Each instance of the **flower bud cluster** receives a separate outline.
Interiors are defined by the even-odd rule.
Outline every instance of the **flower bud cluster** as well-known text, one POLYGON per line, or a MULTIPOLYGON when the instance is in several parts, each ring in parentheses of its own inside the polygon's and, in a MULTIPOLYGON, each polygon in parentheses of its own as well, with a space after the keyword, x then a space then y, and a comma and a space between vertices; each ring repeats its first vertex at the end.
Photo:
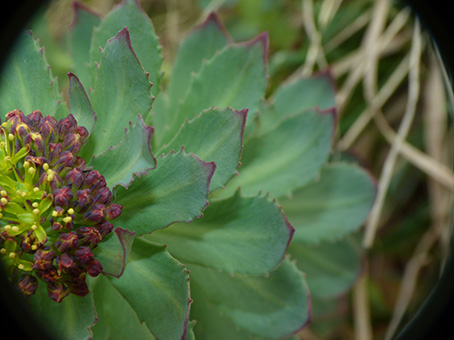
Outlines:
POLYGON ((25 295, 33 295, 38 287, 38 280, 46 284, 49 297, 58 302, 71 293, 81 296, 87 295, 86 274, 94 277, 100 274, 104 268, 94 256, 92 250, 114 229, 111 221, 121 214, 122 206, 112 203, 112 194, 103 176, 97 171, 86 168, 84 159, 77 155, 87 140, 89 133, 84 127, 79 126, 72 115, 58 121, 50 116, 45 117, 37 110, 26 116, 19 109, 8 113, 5 120, 0 127, 0 256, 4 261, 11 278, 25 295))

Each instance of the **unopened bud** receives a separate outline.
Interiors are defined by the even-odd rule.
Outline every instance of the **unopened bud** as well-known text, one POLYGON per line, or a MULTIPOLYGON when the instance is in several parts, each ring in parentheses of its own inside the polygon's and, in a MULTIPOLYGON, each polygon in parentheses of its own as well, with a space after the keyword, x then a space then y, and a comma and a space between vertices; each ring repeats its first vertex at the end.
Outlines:
POLYGON ((117 204, 111 204, 104 210, 104 214, 105 214, 107 220, 112 220, 118 217, 121 213, 123 208, 121 205, 117 204))
POLYGON ((60 252, 65 252, 71 249, 77 249, 79 245, 79 240, 78 235, 74 232, 70 232, 68 233, 64 233, 59 235, 56 242, 55 241, 55 245, 60 252))
POLYGON ((18 286, 22 293, 29 296, 33 295, 36 291, 38 287, 38 283, 36 277, 33 276, 29 274, 24 274, 26 275, 22 275, 19 279, 18 286))

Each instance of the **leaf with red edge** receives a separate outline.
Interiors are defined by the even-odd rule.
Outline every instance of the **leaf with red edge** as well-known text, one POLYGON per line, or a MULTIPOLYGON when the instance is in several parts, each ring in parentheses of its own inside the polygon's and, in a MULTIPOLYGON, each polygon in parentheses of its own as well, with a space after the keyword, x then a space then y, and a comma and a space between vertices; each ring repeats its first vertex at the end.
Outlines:
POLYGON ((146 237, 156 242, 167 245, 171 254, 184 263, 191 263, 224 271, 228 273, 238 273, 254 275, 264 275, 275 269, 282 261, 293 233, 294 229, 287 220, 280 207, 266 197, 243 197, 238 191, 233 197, 220 201, 211 202, 204 213, 204 218, 194 221, 190 225, 178 224, 166 229, 157 231, 146 237))
POLYGON ((137 238, 134 242, 125 271, 119 279, 111 279, 112 284, 135 311, 140 321, 144 321, 150 331, 157 339, 176 340, 184 339, 187 329, 190 305, 192 301, 189 296, 189 276, 186 267, 170 256, 165 247, 137 238))
MULTIPOLYGON (((79 126, 84 126, 91 134, 95 128, 96 120, 96 116, 86 92, 78 77, 72 73, 68 73, 69 81, 69 105, 70 107, 69 112, 73 115, 77 122, 79 126)), ((61 119, 65 117, 57 117, 61 119)))
POLYGON ((100 63, 96 70, 96 84, 89 96, 97 118, 96 127, 82 153, 87 160, 92 156, 101 154, 110 147, 119 143, 123 135, 124 129, 130 121, 135 121, 138 114, 145 116, 150 110, 153 99, 150 92, 151 86, 148 75, 144 70, 133 49, 131 43, 129 30, 125 27, 113 38, 108 41, 101 53, 100 63))
POLYGON ((194 265, 188 265, 191 272, 191 295, 194 300, 191 310, 191 318, 196 321, 194 332, 197 340, 222 340, 281 339, 296 333, 309 323, 311 318, 311 305, 309 293, 304 276, 289 259, 285 259, 278 268, 267 276, 252 276, 237 274, 233 276, 227 273, 194 265))
POLYGON ((137 231, 138 235, 150 233, 155 230, 164 228, 175 222, 189 222, 202 215, 203 211, 208 204, 207 198, 209 191, 210 182, 216 167, 215 163, 208 163, 201 160, 195 155, 186 153, 183 148, 176 153, 172 152, 158 159, 158 166, 146 175, 135 179, 127 189, 121 186, 114 187, 114 193, 116 197, 115 202, 124 206, 125 213, 121 215, 115 220, 116 224, 133 231, 137 231))
POLYGON ((185 122, 177 134, 168 144, 161 147, 158 152, 162 152, 166 153, 172 150, 177 150, 184 145, 186 151, 193 153, 205 161, 216 162, 216 171, 211 182, 210 191, 224 187, 229 180, 237 174, 237 168, 240 163, 240 159, 243 146, 243 135, 247 114, 247 110, 238 111, 230 109, 218 109, 213 108, 202 111, 202 113, 190 121, 185 122))
POLYGON ((135 124, 129 122, 129 129, 125 129, 124 137, 119 144, 108 149, 102 154, 93 158, 88 165, 99 171, 104 177, 108 187, 112 188, 117 185, 121 185, 127 188, 133 180, 135 175, 139 177, 144 175, 150 170, 156 168, 156 160, 152 152, 150 143, 154 129, 144 123, 140 114, 138 114, 135 124))
POLYGON ((246 43, 228 45, 208 60, 203 62, 199 72, 192 77, 190 86, 176 112, 173 112, 173 120, 168 122, 167 130, 162 132, 161 142, 168 142, 176 133, 186 118, 191 119, 197 114, 213 106, 219 108, 229 107, 237 110, 248 109, 248 122, 252 119, 257 112, 260 103, 264 96, 267 83, 267 61, 268 35, 264 33, 246 43))

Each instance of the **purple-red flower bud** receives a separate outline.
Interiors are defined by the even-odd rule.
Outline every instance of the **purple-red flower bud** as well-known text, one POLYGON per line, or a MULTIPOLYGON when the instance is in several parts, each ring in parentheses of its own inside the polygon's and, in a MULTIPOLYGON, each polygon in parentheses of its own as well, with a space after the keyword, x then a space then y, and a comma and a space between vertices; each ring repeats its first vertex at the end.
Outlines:
POLYGON ((103 221, 102 223, 96 225, 101 235, 104 236, 112 232, 113 228, 114 228, 113 224, 107 221, 103 221))
POLYGON ((63 148, 76 154, 79 152, 82 146, 79 135, 74 133, 73 133, 66 135, 63 144, 63 148))
POLYGON ((59 159, 56 161, 54 166, 57 167, 60 165, 63 167, 73 167, 76 158, 75 157, 71 151, 64 151, 59 155, 59 159))
POLYGON ((57 136, 58 131, 57 122, 54 117, 49 116, 45 116, 47 117, 43 118, 39 125, 39 130, 48 143, 53 143, 55 140, 57 136))
POLYGON ((82 212, 86 210, 92 203, 93 199, 91 195, 91 191, 88 189, 83 189, 85 190, 80 190, 76 191, 76 199, 75 203, 74 208, 77 212, 82 212))
POLYGON ((40 129, 39 128, 40 123, 43 118, 43 116, 41 112, 37 110, 34 111, 28 115, 27 115, 26 119, 27 119, 29 124, 36 130, 40 129))
POLYGON ((47 287, 48 295, 50 298, 57 302, 61 302, 70 292, 65 285, 60 282, 56 282, 52 283, 48 283, 47 287))
POLYGON ((61 119, 58 124, 59 132, 60 136, 65 136, 69 133, 73 132, 76 127, 77 127, 77 123, 75 119, 71 113, 70 115, 69 115, 65 118, 61 119))
POLYGON ((105 206, 101 204, 94 204, 91 209, 83 215, 84 220, 95 223, 95 224, 101 222, 104 217, 104 212, 105 206))
POLYGON ((89 246, 92 248, 96 247, 102 239, 102 236, 96 227, 81 227, 77 229, 77 233, 79 237, 80 244, 84 246, 89 246))
POLYGON ((90 276, 95 277, 102 273, 103 268, 100 262, 96 259, 94 259, 94 260, 87 264, 86 269, 87 267, 87 271, 90 276))
POLYGON ((118 217, 121 213, 123 208, 121 205, 117 204, 111 204, 104 210, 104 214, 105 214, 107 220, 112 220, 118 217))
POLYGON ((73 194, 70 188, 66 187, 63 187, 63 188, 55 190, 53 193, 54 197, 54 206, 59 206, 63 208, 67 208, 69 207, 74 195, 73 194))
POLYGON ((34 262, 33 269, 42 270, 48 270, 52 268, 53 266, 52 262, 55 257, 55 254, 53 250, 48 250, 38 249, 34 256, 34 262))
POLYGON ((54 163, 55 160, 58 160, 61 153, 63 149, 61 144, 59 143, 50 143, 49 146, 49 153, 48 158, 50 163, 54 163))
POLYGON ((78 168, 74 168, 67 173, 64 180, 66 181, 64 182, 70 182, 67 184, 71 184, 72 186, 72 188, 79 189, 81 186, 84 180, 83 172, 79 169, 78 168))
POLYGON ((25 274, 20 277, 18 282, 18 286, 22 293, 29 296, 33 295, 36 291, 38 287, 38 283, 36 277, 33 276, 29 274, 25 274))
POLYGON ((86 175, 84 183, 85 187, 90 188, 94 185, 96 185, 101 178, 103 178, 103 176, 96 170, 92 170, 86 175))
POLYGON ((56 242, 55 241, 55 245, 60 252, 65 252, 72 249, 77 249, 79 246, 79 240, 78 235, 74 232, 70 232, 68 233, 64 233, 59 235, 56 242))
POLYGON ((60 269, 64 269, 64 271, 68 271, 69 269, 73 269, 76 265, 74 261, 68 253, 64 253, 57 258, 60 269))
POLYGON ((96 196, 94 196, 93 203, 98 204, 96 203, 106 205, 110 203, 112 198, 112 194, 109 188, 108 187, 104 187, 99 189, 96 191, 96 196))

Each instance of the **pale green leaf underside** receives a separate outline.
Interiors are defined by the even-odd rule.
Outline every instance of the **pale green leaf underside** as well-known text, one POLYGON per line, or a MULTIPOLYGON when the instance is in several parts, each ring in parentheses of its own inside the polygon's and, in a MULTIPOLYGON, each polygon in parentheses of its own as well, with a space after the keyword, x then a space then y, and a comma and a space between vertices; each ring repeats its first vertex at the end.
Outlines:
POLYGON ((78 340, 91 338, 92 334, 90 327, 96 323, 96 314, 94 305, 93 296, 91 292, 85 297, 81 297, 71 294, 63 299, 62 303, 57 303, 48 297, 46 286, 45 282, 39 282, 38 290, 30 299, 33 309, 38 320, 43 323, 49 332, 58 339, 65 340, 78 340))
POLYGON ((306 274, 306 279, 310 289, 311 295, 317 298, 329 299, 336 297, 350 289, 359 273, 361 266, 359 247, 351 238, 343 238, 337 241, 331 242, 327 241, 312 245, 308 245, 300 242, 292 242, 289 248, 289 252, 291 259, 296 261, 297 267, 306 274))
POLYGON ((171 254, 184 263, 192 263, 221 270, 230 273, 243 273, 257 275, 263 275, 271 271, 282 261, 289 241, 293 231, 279 207, 265 197, 242 197, 239 192, 232 197, 221 201, 211 202, 204 213, 204 217, 189 224, 177 224, 163 230, 156 231, 149 238, 161 244, 167 244, 171 254))
POLYGON ((96 85, 90 96, 93 108, 97 116, 96 128, 84 150, 88 149, 91 155, 99 155, 108 148, 119 143, 124 134, 124 130, 130 121, 135 122, 138 114, 144 116, 149 112, 152 102, 150 91, 151 86, 147 75, 131 47, 128 29, 124 29, 114 38, 107 43, 101 54, 101 60, 97 72, 96 85))
POLYGON ((43 52, 33 38, 31 32, 23 32, 16 41, 16 44, 10 53, 8 58, 3 66, 0 76, 0 111, 3 116, 8 112, 17 109, 21 110, 26 115, 35 110, 39 110, 45 115, 55 116, 60 102, 60 98, 57 92, 57 85, 52 77, 49 67, 44 57, 43 52))
POLYGON ((294 193, 293 198, 281 198, 280 202, 289 220, 296 229, 293 241, 309 243, 315 243, 325 240, 335 240, 357 229, 364 221, 368 215, 374 201, 376 192, 376 187, 370 175, 365 171, 356 165, 343 163, 333 163, 325 166, 321 172, 320 179, 311 183, 294 193))
POLYGON ((215 168, 215 164, 204 162, 194 155, 185 153, 183 149, 175 153, 171 153, 158 159, 156 169, 149 171, 147 175, 134 180, 127 190, 119 185, 115 189, 116 203, 123 205, 126 212, 116 219, 116 225, 137 232, 138 235, 152 232, 158 229, 164 228, 175 222, 190 222, 195 218, 200 217, 207 204, 207 197, 209 190, 209 184, 215 168))
POLYGON ((232 179, 225 190, 220 190, 213 195, 216 199, 230 195, 239 187, 245 195, 253 195, 259 192, 269 193, 271 197, 278 197, 291 194, 297 188, 315 179, 329 155, 331 147, 331 140, 334 126, 333 115, 329 113, 320 113, 316 111, 307 111, 290 118, 283 120, 279 126, 265 134, 248 140, 245 144, 238 176, 232 179))
MULTIPOLYGON (((108 40, 115 36, 126 26, 131 33, 131 42, 134 50, 143 67, 149 74, 150 80, 153 84, 152 94, 157 95, 161 76, 161 64, 162 62, 161 49, 151 21, 147 15, 140 7, 139 3, 135 0, 126 0, 114 9, 104 18, 99 26, 94 30, 92 43, 90 50, 90 62, 100 61, 99 48, 103 48, 108 40)), ((123 67, 119 65, 119 70, 123 67)), ((144 116, 146 112, 141 112, 144 116)))
POLYGON ((174 138, 166 145, 160 148, 158 152, 168 153, 172 150, 177 150, 184 146, 186 151, 195 154, 204 161, 216 163, 216 170, 211 182, 210 191, 213 191, 222 187, 237 173, 237 169, 240 159, 242 148, 242 140, 246 118, 246 111, 236 111, 229 109, 217 109, 213 108, 204 111, 192 120, 185 123, 174 138))
POLYGON ((91 287, 93 290, 96 309, 98 321, 92 329, 93 333, 93 339, 100 340, 121 340, 130 339, 132 335, 134 340, 155 340, 145 323, 140 322, 139 318, 134 310, 131 306, 120 294, 107 277, 99 276, 91 287))
POLYGON ((145 174, 150 170, 156 168, 156 160, 152 153, 151 149, 150 140, 152 136, 153 129, 144 123, 139 114, 135 124, 129 123, 129 129, 126 129, 122 141, 114 147, 110 148, 105 152, 99 156, 95 157, 90 161, 89 165, 100 172, 105 178, 108 187, 112 188, 117 185, 121 185, 127 188, 135 176, 140 176, 145 174))
POLYGON ((180 340, 186 329, 188 318, 190 300, 189 295, 189 278, 186 267, 171 257, 164 247, 156 245, 137 237, 133 245, 125 271, 119 279, 111 279, 111 282, 138 315, 139 320, 144 321, 151 332, 157 339, 180 340))
POLYGON ((288 336, 302 328, 308 322, 310 306, 307 287, 303 275, 292 262, 285 259, 281 266, 267 277, 259 277, 239 275, 232 276, 227 273, 205 268, 195 265, 190 265, 191 277, 191 294, 194 301, 191 311, 191 318, 197 321, 194 331, 197 340, 224 340, 277 339, 288 336))
POLYGON ((233 44, 227 46, 216 54, 209 60, 203 63, 198 73, 192 77, 190 86, 176 112, 172 112, 173 121, 169 122, 168 130, 164 131, 164 138, 159 138, 163 142, 167 142, 173 137, 186 118, 191 119, 203 110, 213 106, 220 108, 230 107, 237 110, 249 109, 249 118, 257 112, 258 106, 264 95, 267 82, 266 71, 266 55, 267 35, 262 35, 255 40, 245 44, 233 44))

